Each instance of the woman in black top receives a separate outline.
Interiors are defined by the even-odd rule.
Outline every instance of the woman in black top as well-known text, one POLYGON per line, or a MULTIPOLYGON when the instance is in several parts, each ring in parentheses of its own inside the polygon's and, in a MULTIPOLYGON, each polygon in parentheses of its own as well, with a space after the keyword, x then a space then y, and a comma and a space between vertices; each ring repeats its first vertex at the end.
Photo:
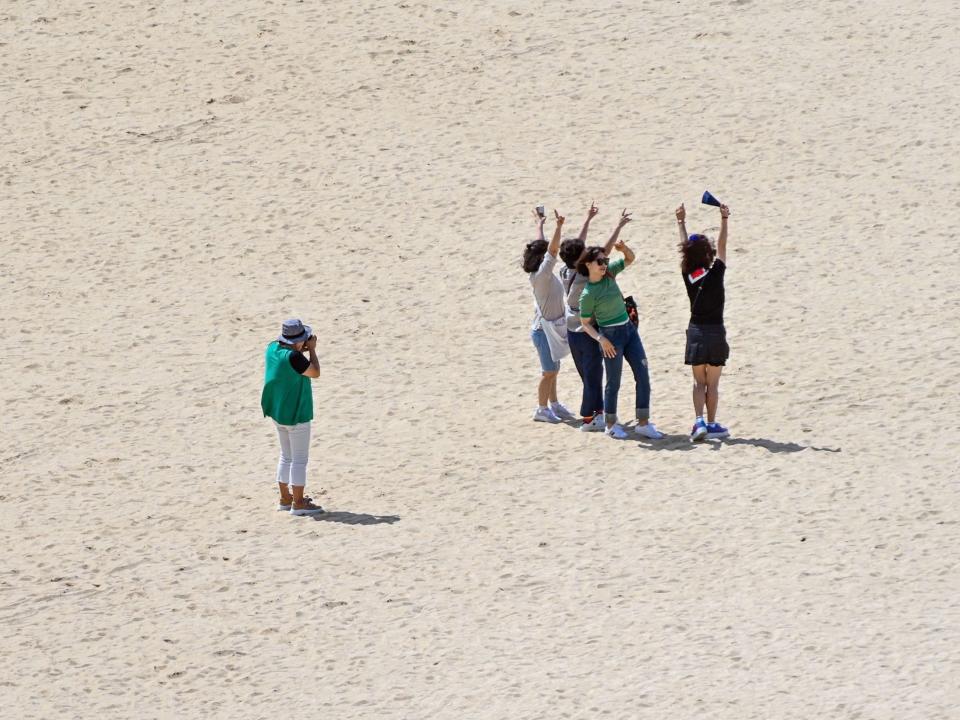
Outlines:
POLYGON ((685 226, 685 209, 682 204, 676 211, 680 237, 681 270, 691 307, 691 315, 687 333, 685 364, 692 366, 694 380, 693 397, 696 419, 691 432, 691 440, 697 442, 705 439, 724 438, 730 434, 727 429, 715 421, 719 397, 718 389, 721 373, 729 354, 723 321, 723 312, 725 299, 724 286, 729 209, 726 205, 720 205, 721 225, 716 247, 710 238, 703 234, 688 235, 685 226), (704 404, 708 413, 704 419, 704 404))

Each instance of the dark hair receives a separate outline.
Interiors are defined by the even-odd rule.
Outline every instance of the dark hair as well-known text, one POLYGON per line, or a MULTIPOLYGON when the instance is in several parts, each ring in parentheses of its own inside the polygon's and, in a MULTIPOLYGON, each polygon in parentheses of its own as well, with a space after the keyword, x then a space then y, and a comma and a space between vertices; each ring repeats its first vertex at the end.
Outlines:
POLYGON ((528 243, 525 248, 523 254, 522 266, 525 272, 530 273, 535 272, 539 267, 547 250, 548 244, 546 240, 536 240, 528 243))
POLYGON ((709 237, 703 234, 694 234, 689 236, 687 241, 680 243, 679 250, 681 257, 681 271, 686 275, 698 268, 708 268, 712 265, 716 252, 713 242, 709 237))
POLYGON ((586 249, 581 261, 577 266, 578 272, 584 275, 589 275, 589 270, 587 267, 587 263, 595 261, 599 257, 606 254, 602 246, 592 246, 586 249))
POLYGON ((569 269, 576 269, 577 262, 584 250, 584 242, 578 237, 563 240, 560 246, 559 255, 569 269))

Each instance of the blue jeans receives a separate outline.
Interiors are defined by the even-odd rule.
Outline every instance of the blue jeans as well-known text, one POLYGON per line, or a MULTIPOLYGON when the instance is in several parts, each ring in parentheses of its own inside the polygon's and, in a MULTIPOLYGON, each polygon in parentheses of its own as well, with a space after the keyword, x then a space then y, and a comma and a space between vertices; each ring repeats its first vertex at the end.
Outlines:
POLYGON ((531 339, 537 352, 541 367, 542 372, 555 372, 560 370, 560 362, 553 359, 545 332, 541 326, 536 329, 531 331, 531 339))
POLYGON ((617 403, 621 380, 623 362, 625 358, 632 370, 636 384, 636 411, 638 420, 644 421, 649 419, 650 409, 650 384, 645 352, 636 327, 630 322, 617 326, 600 328, 600 333, 614 345, 617 354, 612 358, 603 357, 606 374, 606 382, 604 394, 605 421, 609 424, 617 421, 617 403))
POLYGON ((583 388, 580 412, 582 417, 588 417, 603 411, 604 404, 603 397, 603 359, 599 344, 585 332, 568 332, 568 341, 574 363, 582 380, 583 388))

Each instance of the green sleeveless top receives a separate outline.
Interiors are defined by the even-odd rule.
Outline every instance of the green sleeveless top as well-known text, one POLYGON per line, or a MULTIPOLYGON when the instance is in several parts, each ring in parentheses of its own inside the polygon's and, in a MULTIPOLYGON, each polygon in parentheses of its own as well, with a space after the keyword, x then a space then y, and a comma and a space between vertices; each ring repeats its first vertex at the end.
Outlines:
POLYGON ((281 345, 278 341, 274 341, 267 347, 265 357, 265 378, 261 398, 261 405, 264 415, 283 425, 292 425, 312 421, 313 415, 312 392, 310 378, 300 374, 291 365, 290 356, 295 350, 281 345))

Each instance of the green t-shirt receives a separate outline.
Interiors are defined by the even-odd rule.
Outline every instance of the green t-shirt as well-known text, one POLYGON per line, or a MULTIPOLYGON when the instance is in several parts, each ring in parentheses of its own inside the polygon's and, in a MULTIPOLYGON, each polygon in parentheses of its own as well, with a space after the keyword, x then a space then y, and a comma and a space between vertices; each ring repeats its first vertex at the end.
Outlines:
MULTIPOLYGON (((588 282, 583 291, 580 298, 580 314, 583 319, 590 319, 594 318, 600 327, 623 324, 629 320, 622 294, 615 280, 607 275, 597 283, 588 282)), ((622 258, 612 262, 608 266, 609 275, 617 276, 627 266, 622 258)))
POLYGON ((261 398, 261 405, 264 415, 272 418, 281 425, 293 425, 311 421, 313 417, 312 391, 310 379, 297 372, 291 364, 290 355, 296 351, 289 347, 281 345, 278 341, 274 341, 267 347, 265 355, 265 378, 261 398))

